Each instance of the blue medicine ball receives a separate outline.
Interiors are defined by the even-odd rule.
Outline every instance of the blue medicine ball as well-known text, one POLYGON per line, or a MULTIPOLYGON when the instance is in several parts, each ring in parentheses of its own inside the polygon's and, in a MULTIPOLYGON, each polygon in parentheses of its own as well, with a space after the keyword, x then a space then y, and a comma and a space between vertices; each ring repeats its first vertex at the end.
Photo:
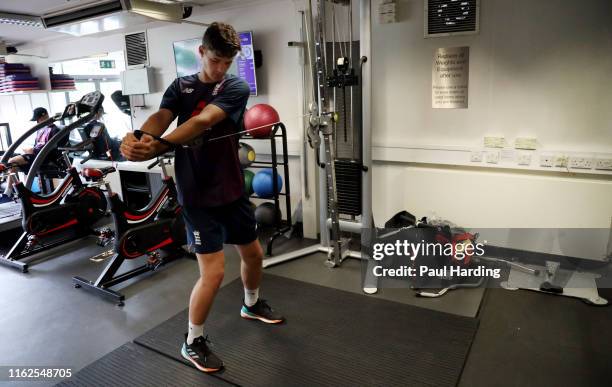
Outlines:
MULTIPOLYGON (((264 169, 256 174, 253 179, 252 184, 253 189, 256 194, 260 197, 265 198, 269 198, 274 196, 273 180, 273 176, 272 169, 264 169)), ((278 192, 282 191, 283 181, 279 173, 277 176, 277 184, 278 192)))

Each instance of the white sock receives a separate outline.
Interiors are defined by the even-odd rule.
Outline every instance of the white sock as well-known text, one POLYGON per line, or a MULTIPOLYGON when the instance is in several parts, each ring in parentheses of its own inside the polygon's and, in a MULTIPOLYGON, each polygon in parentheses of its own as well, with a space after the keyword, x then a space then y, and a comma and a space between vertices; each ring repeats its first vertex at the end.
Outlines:
POLYGON ((249 307, 254 305, 258 301, 259 295, 259 288, 258 288, 251 290, 245 288, 244 290, 245 294, 244 299, 245 305, 249 307))
POLYGON ((188 330, 187 343, 188 345, 192 344, 194 340, 198 337, 203 336, 203 332, 204 324, 200 325, 193 324, 190 320, 189 323, 188 330))
POLYGON ((10 176, 9 177, 6 181, 6 185, 3 195, 10 196, 12 196, 12 190, 13 192, 12 186, 13 188, 13 182, 10 176))

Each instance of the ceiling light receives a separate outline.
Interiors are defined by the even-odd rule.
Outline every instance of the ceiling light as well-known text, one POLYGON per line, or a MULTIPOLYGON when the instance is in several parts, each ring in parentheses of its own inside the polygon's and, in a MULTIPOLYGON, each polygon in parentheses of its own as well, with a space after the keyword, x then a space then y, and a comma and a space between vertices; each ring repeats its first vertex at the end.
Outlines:
POLYGON ((42 23, 39 17, 28 15, 12 13, 8 13, 0 12, 0 24, 9 24, 22 26, 37 27, 42 27, 42 23))

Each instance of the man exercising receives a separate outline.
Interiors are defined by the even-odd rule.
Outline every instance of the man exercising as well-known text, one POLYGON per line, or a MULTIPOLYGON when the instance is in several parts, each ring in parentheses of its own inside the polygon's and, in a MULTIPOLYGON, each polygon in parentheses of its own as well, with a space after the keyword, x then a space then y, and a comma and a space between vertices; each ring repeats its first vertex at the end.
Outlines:
POLYGON ((204 324, 224 275, 223 243, 235 245, 241 257, 241 276, 244 287, 244 300, 240 314, 243 318, 260 320, 266 323, 281 323, 285 319, 259 297, 262 268, 263 251, 257 238, 254 214, 243 188, 243 178, 238 156, 238 135, 240 125, 250 92, 248 84, 240 78, 225 74, 241 47, 239 37, 231 25, 213 22, 205 31, 199 51, 202 58, 202 69, 196 74, 178 78, 170 85, 164 94, 159 110, 147 119, 141 131, 160 137, 178 115, 178 126, 159 141, 145 134, 139 141, 131 132, 124 137, 120 150, 128 160, 140 161, 150 159, 168 150, 175 143, 175 170, 180 201, 182 205, 190 245, 195 248, 200 274, 190 296, 188 333, 181 349, 182 356, 203 372, 213 372, 222 368, 223 363, 208 347, 208 336, 204 336, 204 324), (226 137, 210 142, 207 140, 222 136, 226 137))
MULTIPOLYGON (((61 130, 54 124, 52 122, 51 124, 38 130, 36 134, 35 143, 33 148, 23 148, 23 154, 13 156, 8 161, 9 164, 17 165, 17 168, 13 168, 11 172, 15 173, 19 170, 27 173, 35 158, 42 149, 51 138, 61 130)), ((39 124, 49 119, 48 111, 42 107, 38 107, 33 110, 33 115, 30 121, 35 121, 39 124)), ((12 179, 8 179, 5 190, 0 196, 0 203, 7 202, 12 200, 13 183, 12 179)))

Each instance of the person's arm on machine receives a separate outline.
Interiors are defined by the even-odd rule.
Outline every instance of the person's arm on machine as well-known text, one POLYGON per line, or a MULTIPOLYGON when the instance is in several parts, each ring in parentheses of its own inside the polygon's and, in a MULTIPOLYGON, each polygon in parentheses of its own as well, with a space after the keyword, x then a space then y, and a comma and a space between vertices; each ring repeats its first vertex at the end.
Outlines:
MULTIPOLYGON (((123 137, 120 148, 121 153, 130 161, 140 161, 147 160, 156 155, 144 158, 149 152, 143 153, 141 149, 148 149, 153 141, 150 136, 144 136, 139 141, 131 131, 123 137)), ((142 126, 141 130, 152 135, 159 136, 165 132, 175 118, 174 114, 170 109, 160 108, 157 112, 151 115, 142 126)))
MULTIPOLYGON (((165 90, 159 110, 149 117, 142 126, 141 130, 155 136, 159 136, 164 133, 179 113, 181 104, 179 79, 178 78, 165 90)), ((154 140, 149 136, 145 136, 138 138, 130 131, 122 140, 120 148, 120 152, 124 155, 126 159, 133 161, 140 161, 147 160, 155 155, 149 156, 147 152, 143 153, 141 148, 149 148, 148 144, 154 140)))
POLYGON ((209 104, 197 115, 191 118, 175 129, 175 130, 163 137, 163 139, 173 144, 181 145, 188 144, 197 138, 205 134, 216 124, 224 120, 227 116, 226 112, 214 104, 209 104))
MULTIPOLYGON (((163 137, 167 142, 178 145, 188 144, 195 139, 202 135, 213 126, 227 117, 225 111, 213 104, 208 104, 198 115, 191 118, 178 127, 170 133, 163 137)), ((161 142, 154 140, 152 137, 145 134, 139 142, 132 133, 128 134, 134 139, 129 138, 126 142, 127 135, 120 149, 129 161, 141 161, 150 159, 169 150, 169 146, 161 142)), ((157 126, 147 127, 147 123, 156 115, 152 115, 145 123, 141 130, 146 133, 158 136, 166 130, 157 131, 157 126)))

